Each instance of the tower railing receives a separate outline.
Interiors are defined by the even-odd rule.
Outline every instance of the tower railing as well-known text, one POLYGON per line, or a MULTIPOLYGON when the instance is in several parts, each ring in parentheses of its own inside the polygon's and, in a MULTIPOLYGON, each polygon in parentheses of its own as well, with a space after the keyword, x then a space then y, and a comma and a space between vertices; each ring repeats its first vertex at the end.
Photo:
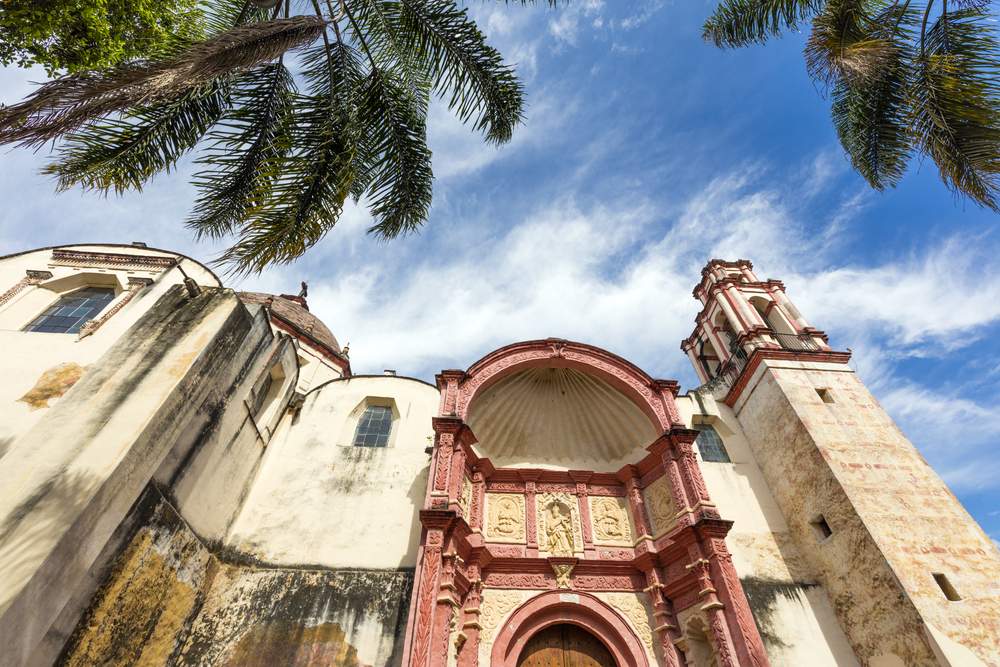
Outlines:
POLYGON ((782 348, 791 351, 817 351, 821 349, 812 337, 806 334, 788 334, 773 332, 767 334, 775 339, 782 348))

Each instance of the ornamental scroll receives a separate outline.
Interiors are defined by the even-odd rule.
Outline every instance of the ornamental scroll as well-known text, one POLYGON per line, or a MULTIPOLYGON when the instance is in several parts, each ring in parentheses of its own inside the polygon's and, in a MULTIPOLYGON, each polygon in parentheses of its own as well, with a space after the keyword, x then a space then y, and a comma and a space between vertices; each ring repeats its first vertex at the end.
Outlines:
POLYGON ((488 541, 500 542, 525 543, 525 500, 523 495, 502 493, 486 493, 486 514, 487 518, 485 536, 488 541))

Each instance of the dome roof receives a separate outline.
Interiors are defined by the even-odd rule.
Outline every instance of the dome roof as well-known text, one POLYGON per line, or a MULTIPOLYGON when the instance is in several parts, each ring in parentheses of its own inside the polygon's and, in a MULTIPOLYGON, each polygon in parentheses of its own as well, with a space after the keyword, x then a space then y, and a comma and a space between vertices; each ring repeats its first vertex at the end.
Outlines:
POLYGON ((239 292, 238 296, 244 304, 258 304, 267 307, 272 316, 279 319, 299 333, 305 336, 338 356, 343 356, 338 342, 327 326, 318 318, 309 311, 304 298, 290 295, 277 295, 255 292, 239 292))

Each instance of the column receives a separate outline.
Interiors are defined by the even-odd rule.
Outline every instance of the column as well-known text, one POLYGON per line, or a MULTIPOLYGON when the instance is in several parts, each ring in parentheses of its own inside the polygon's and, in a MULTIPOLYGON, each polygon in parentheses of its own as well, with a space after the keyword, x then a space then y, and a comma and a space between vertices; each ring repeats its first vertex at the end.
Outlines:
POLYGON ((681 639, 681 634, 674 613, 672 604, 663 593, 664 586, 662 573, 658 567, 650 566, 645 572, 647 587, 645 591, 650 598, 653 610, 654 624, 654 631, 659 641, 666 667, 685 667, 686 662, 678 650, 677 643, 681 639))
POLYGON ((702 540, 703 548, 708 555, 711 577, 716 587, 719 599, 728 612, 726 618, 730 635, 733 641, 740 664, 761 667, 769 665, 767 654, 733 564, 731 556, 722 537, 712 537, 702 540))
POLYGON ((696 544, 689 553, 694 557, 693 562, 687 565, 687 569, 693 571, 698 579, 699 585, 700 610, 708 624, 712 641, 720 667, 739 667, 723 609, 723 605, 719 600, 712 582, 709 561, 703 558, 696 544))
POLYGON ((457 667, 474 667, 478 666, 479 634, 482 628, 479 620, 480 612, 482 585, 478 565, 469 564, 467 574, 470 580, 469 589, 464 600, 462 626, 456 642, 457 658, 457 667))

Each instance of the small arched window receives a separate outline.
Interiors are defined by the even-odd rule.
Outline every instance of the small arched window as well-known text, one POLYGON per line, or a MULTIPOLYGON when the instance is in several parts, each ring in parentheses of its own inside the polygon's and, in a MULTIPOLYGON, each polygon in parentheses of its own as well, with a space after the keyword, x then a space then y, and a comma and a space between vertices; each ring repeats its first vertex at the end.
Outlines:
POLYGON ((62 296, 53 304, 24 328, 24 331, 55 333, 78 333, 84 324, 95 317, 114 299, 115 293, 112 288, 86 287, 62 296))
POLYGON ((731 460, 721 438, 713 427, 709 425, 704 424, 695 426, 700 431, 695 441, 701 455, 702 460, 708 462, 723 462, 730 463, 731 460))
POLYGON ((392 411, 390 407, 377 405, 369 405, 365 410, 358 423, 353 444, 360 447, 387 447, 392 427, 392 411))

